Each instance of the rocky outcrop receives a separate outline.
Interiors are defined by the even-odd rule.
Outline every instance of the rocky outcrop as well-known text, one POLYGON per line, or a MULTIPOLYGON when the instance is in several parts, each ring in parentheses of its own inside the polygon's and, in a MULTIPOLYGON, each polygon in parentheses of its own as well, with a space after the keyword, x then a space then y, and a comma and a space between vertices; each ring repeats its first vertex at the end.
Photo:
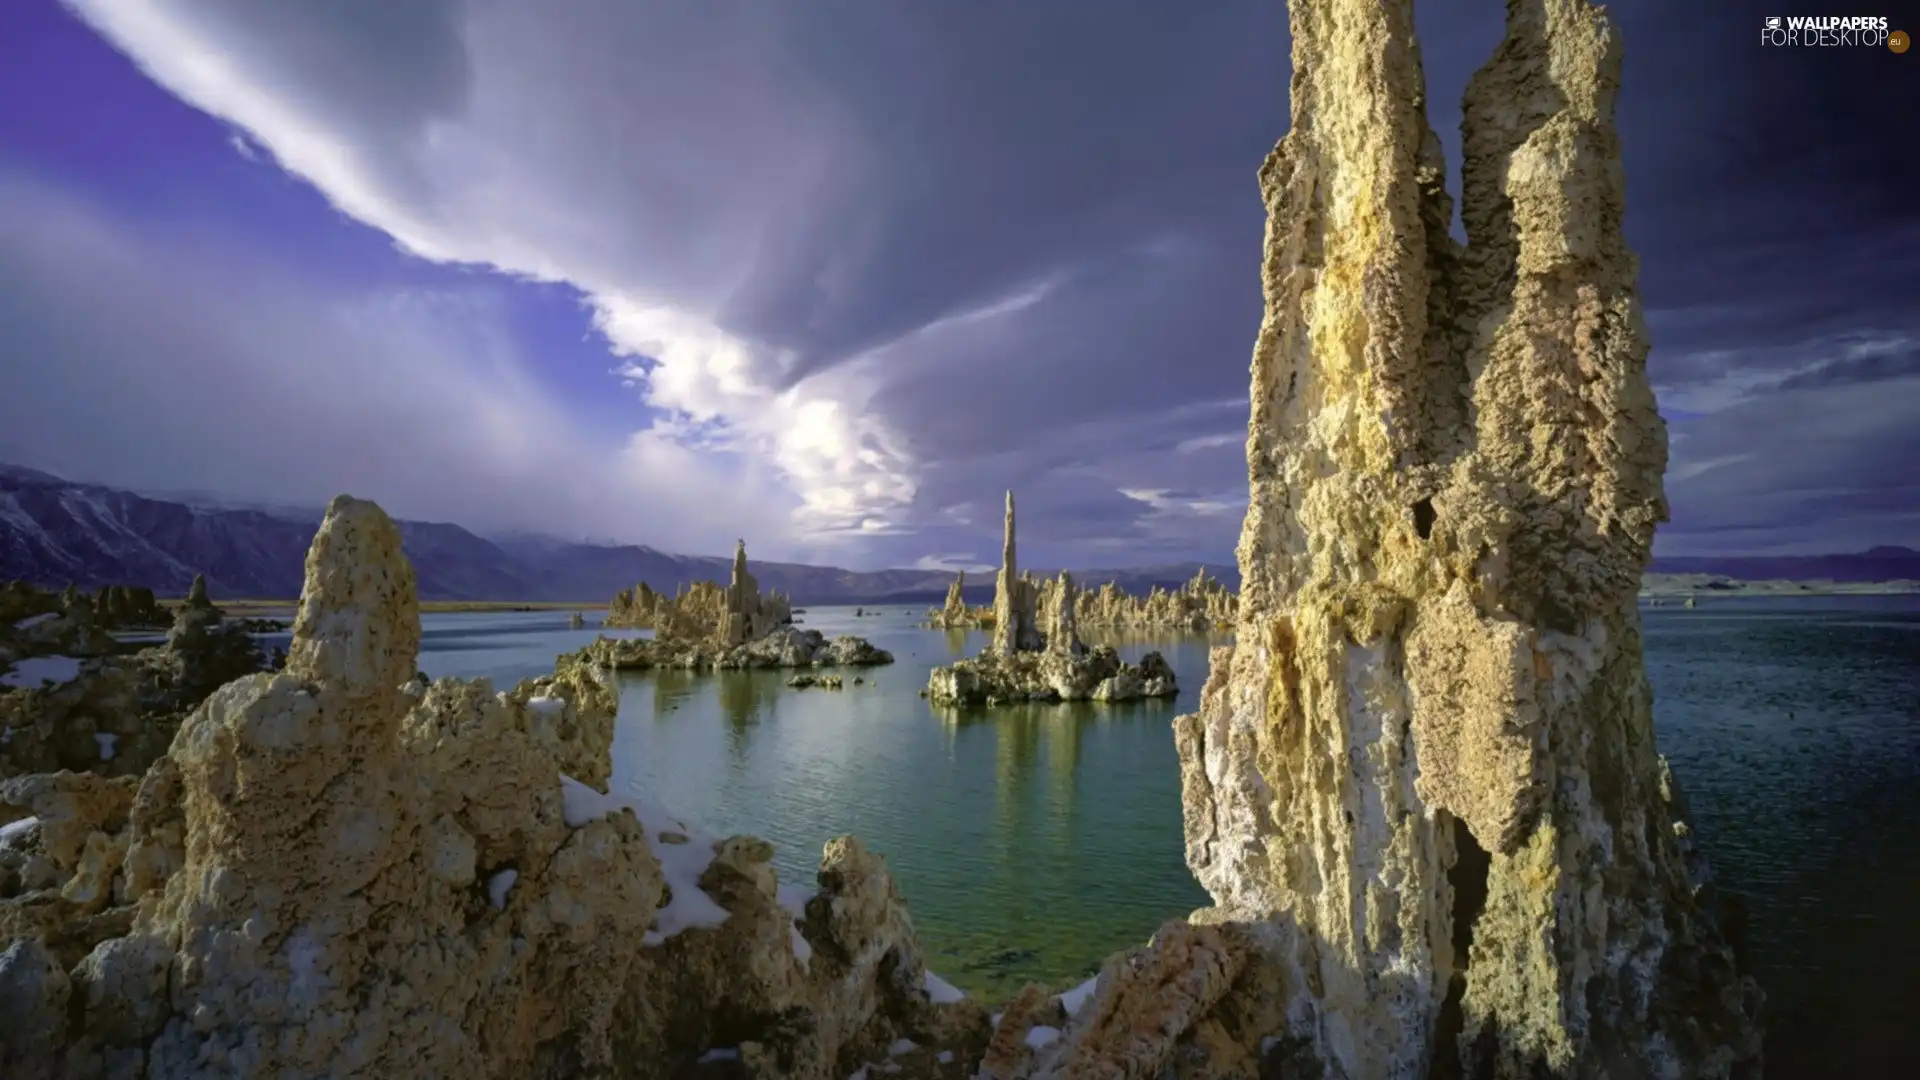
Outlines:
POLYGON ((1224 917, 1272 925, 1271 962, 1294 977, 1284 1031, 1328 1076, 1747 1076, 1758 1072, 1757 987, 1739 972, 1710 912, 1698 904, 1661 787, 1634 595, 1664 503, 1665 434, 1647 382, 1633 258, 1620 236, 1621 174, 1611 118, 1621 54, 1615 27, 1586 0, 1511 0, 1505 41, 1470 84, 1464 110, 1464 250, 1453 243, 1438 140, 1428 128, 1410 5, 1369 0, 1295 0, 1290 9, 1294 51, 1293 126, 1261 173, 1269 211, 1265 317, 1253 358, 1250 506, 1239 550, 1243 586, 1235 646, 1218 651, 1199 714, 1179 719, 1189 863, 1224 917))
POLYGON ((397 527, 375 506, 343 497, 332 504, 311 549, 287 670, 225 684, 188 718, 170 752, 139 780, 63 772, 0 783, 0 1047, 0 1068, 8 1077, 685 1076, 706 1061, 735 1060, 753 1077, 839 1078, 900 1044, 983 1046, 986 1010, 951 994, 920 965, 909 916, 883 862, 849 838, 828 844, 814 890, 780 886, 762 840, 710 837, 651 804, 604 795, 562 771, 605 782, 614 701, 591 665, 564 662, 553 675, 496 695, 487 682, 415 678, 419 609, 397 527))
POLYGON ((562 660, 578 659, 611 670, 643 670, 661 668, 696 670, 723 670, 887 665, 895 660, 891 653, 851 634, 829 639, 817 631, 781 626, 758 639, 730 647, 713 638, 659 636, 649 639, 598 639, 581 651, 562 660))
MULTIPOLYGON (((1080 625, 1092 627, 1138 629, 1171 629, 1202 631, 1231 628, 1235 618, 1237 598, 1224 584, 1201 568, 1194 578, 1177 589, 1169 591, 1156 586, 1144 597, 1135 597, 1121 590, 1116 583, 1108 582, 1098 590, 1080 593, 1077 601, 1076 620, 1080 625)), ((1048 595, 1042 595, 1042 610, 1058 600, 1048 595)))
POLYGON ((949 706, 990 706, 1032 701, 1094 700, 1115 702, 1176 696, 1175 675, 1158 652, 1149 652, 1138 665, 1123 663, 1111 646, 1088 649, 1078 636, 1075 615, 1078 594, 1070 575, 1064 572, 1044 585, 1016 569, 1014 496, 1007 495, 1002 565, 997 578, 992 642, 980 656, 931 670, 925 695, 935 704, 949 706))
POLYGON ((1002 563, 996 577, 996 590, 992 613, 992 636, 989 651, 1000 656, 1010 656, 1018 652, 1031 651, 1041 647, 1041 635, 1037 623, 1038 588, 1036 581, 1018 574, 1015 535, 1015 509, 1013 493, 1009 491, 1006 496, 1002 563))
POLYGON ((964 599, 965 571, 958 571, 954 582, 950 584, 943 606, 930 611, 926 627, 937 629, 973 629, 993 626, 993 608, 969 606, 964 599))
POLYGON ((1102 645, 1079 651, 1047 649, 1005 655, 989 652, 931 671, 926 695, 934 704, 956 706, 997 706, 1031 701, 1050 702, 1087 700, 1117 702, 1176 697, 1178 690, 1174 672, 1158 652, 1147 652, 1138 664, 1125 664, 1111 646, 1102 645))
POLYGON ((164 644, 127 653, 94 621, 107 602, 82 596, 55 613, 30 618, 31 625, 8 640, 12 669, 0 674, 0 777, 63 770, 136 777, 166 751, 184 717, 221 684, 267 667, 269 661, 245 626, 226 621, 213 605, 182 605, 177 609, 164 644))
POLYGON ((757 639, 793 621, 790 600, 778 592, 760 593, 757 581, 748 570, 743 540, 736 548, 729 585, 723 587, 713 582, 693 582, 671 597, 653 590, 645 581, 615 595, 602 625, 609 627, 654 630, 659 636, 689 639, 711 639, 728 648, 757 639))

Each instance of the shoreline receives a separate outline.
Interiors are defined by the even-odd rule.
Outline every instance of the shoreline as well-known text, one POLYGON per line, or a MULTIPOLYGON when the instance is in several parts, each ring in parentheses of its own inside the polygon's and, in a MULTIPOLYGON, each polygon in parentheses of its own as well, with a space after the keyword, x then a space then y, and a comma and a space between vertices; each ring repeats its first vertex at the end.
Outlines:
MULTIPOLYGON (((608 606, 605 600, 586 603, 535 601, 490 600, 486 601, 421 601, 418 608, 422 613, 487 612, 577 611, 582 612, 605 611, 608 606)), ((253 617, 265 612, 288 612, 297 609, 298 601, 294 599, 285 600, 246 598, 233 600, 215 600, 216 605, 232 617, 253 617)), ((161 598, 158 603, 170 608, 183 602, 183 598, 161 598)))
MULTIPOLYGON (((1712 597, 1817 598, 1858 595, 1875 596, 1920 595, 1920 581, 1861 582, 1857 583, 1773 581, 1748 582, 1702 575, 1699 581, 1660 581, 1643 584, 1638 594, 1640 599, 1683 599, 1689 597, 1712 597)), ((556 611, 603 612, 609 607, 606 600, 574 603, 550 601, 480 600, 476 601, 420 601, 419 610, 424 613, 482 613, 556 611)), ((297 600, 246 598, 216 601, 228 614, 244 618, 270 612, 288 612, 297 608, 297 600)), ((837 601, 811 603, 812 607, 865 607, 871 609, 915 606, 896 602, 837 601)), ((160 603, 171 608, 182 602, 181 598, 161 598, 160 603)))

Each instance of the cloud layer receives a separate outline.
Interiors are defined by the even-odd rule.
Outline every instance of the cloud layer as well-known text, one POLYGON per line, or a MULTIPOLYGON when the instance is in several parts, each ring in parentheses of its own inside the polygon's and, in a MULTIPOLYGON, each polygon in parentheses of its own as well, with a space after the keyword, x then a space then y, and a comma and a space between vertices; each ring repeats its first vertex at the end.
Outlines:
MULTIPOLYGON (((569 429, 570 401, 482 317, 327 295, 301 308, 301 275, 265 273, 250 311, 227 310, 231 264, 128 233, 77 203, 41 217, 29 184, 4 189, 9 223, 39 239, 15 257, 4 302, 160 317, 194 356, 230 355, 258 381, 354 406, 318 387, 300 350, 322 340, 353 349, 381 386, 477 413, 470 425, 405 422, 391 400, 334 426, 364 432, 369 477, 417 499, 396 471, 473 477, 416 510, 477 522, 503 494, 553 483, 549 519, 567 532, 626 530, 625 537, 673 547, 746 530, 772 549, 862 565, 990 559, 1005 487, 1021 493, 1023 550, 1034 562, 1080 564, 1228 558, 1245 498, 1246 360, 1259 315, 1257 165, 1286 126, 1287 37, 1281 3, 1057 5, 572 2, 559 8, 500 0, 262 4, 241 0, 67 0, 70 7, 167 90, 236 128, 239 151, 277 164, 412 255, 578 289, 581 327, 605 339, 606 393, 633 395, 635 438, 610 448, 569 429), (167 268, 104 296, 52 231, 68 226, 133 251, 115 266, 167 268), (282 325, 315 326, 303 346, 246 337, 265 309, 282 325), (607 486, 661 509, 650 517, 608 507, 607 486)), ((1913 536, 1914 493, 1893 465, 1916 429, 1913 210, 1895 194, 1916 189, 1914 149, 1878 135, 1878 118, 1917 92, 1879 57, 1762 53, 1758 5, 1621 2, 1629 65, 1620 111, 1631 181, 1629 236, 1642 251, 1655 380, 1674 423, 1673 523, 1661 536, 1666 552, 1843 548, 1913 536)), ((1501 33, 1494 5, 1437 2, 1419 6, 1436 125, 1455 149, 1459 89, 1501 33)), ((292 448, 238 455, 202 483, 338 488, 357 475, 292 448)), ((130 345, 89 326, 51 344, 69 355, 130 345)))

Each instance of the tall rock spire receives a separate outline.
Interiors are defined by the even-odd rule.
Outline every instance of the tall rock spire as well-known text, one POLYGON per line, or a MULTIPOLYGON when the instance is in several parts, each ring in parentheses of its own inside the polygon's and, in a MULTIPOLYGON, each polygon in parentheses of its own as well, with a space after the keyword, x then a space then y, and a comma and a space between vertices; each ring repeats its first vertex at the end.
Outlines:
POLYGON ((996 577, 993 630, 990 651, 1006 655, 1019 651, 1031 651, 1042 647, 1036 624, 1037 587, 1018 573, 1015 536, 1015 506, 1013 493, 1009 490, 1006 497, 1002 565, 996 577))
POLYGON ((1189 863, 1226 918, 1272 926, 1281 970, 1301 972, 1315 1005, 1289 1010, 1296 1036, 1337 1076, 1721 1076, 1758 1063, 1757 988, 1740 974, 1686 872, 1655 746, 1634 596, 1664 504, 1665 433, 1648 384, 1634 260, 1621 235, 1622 182, 1612 115, 1621 59, 1617 31, 1587 0, 1509 0, 1506 39, 1469 86, 1463 113, 1465 250, 1454 244, 1438 139, 1430 129, 1409 0, 1292 0, 1292 127, 1260 172, 1267 209, 1264 316, 1251 368, 1250 502, 1238 553, 1243 584, 1235 646, 1217 651, 1199 713, 1178 719, 1189 863))

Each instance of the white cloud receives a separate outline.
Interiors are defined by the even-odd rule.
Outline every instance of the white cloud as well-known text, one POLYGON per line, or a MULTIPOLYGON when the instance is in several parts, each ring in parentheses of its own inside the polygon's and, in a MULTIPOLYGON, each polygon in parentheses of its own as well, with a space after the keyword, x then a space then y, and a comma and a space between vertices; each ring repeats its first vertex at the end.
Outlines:
POLYGON ((1244 446, 1247 440, 1246 431, 1235 431, 1186 439, 1175 445, 1175 452, 1183 455, 1214 448, 1237 445, 1244 446))
POLYGON ((381 501, 395 515, 501 529, 648 540, 677 550, 720 551, 745 529, 772 555, 792 553, 779 525, 792 500, 744 472, 648 431, 626 438, 592 436, 536 380, 485 294, 410 291, 364 294, 334 292, 214 237, 150 233, 129 227, 62 192, 0 175, 0 350, 18 358, 0 395, 0 457, 67 475, 156 489, 213 491, 279 503, 321 505, 340 490, 381 501))
POLYGON ((981 562, 975 557, 962 554, 923 555, 912 564, 914 569, 951 573, 994 573, 998 567, 981 562))
MULTIPOLYGON (((550 13, 507 5, 454 9, 455 23, 442 28, 467 54, 471 91, 458 114, 404 114, 392 133, 356 131, 326 96, 334 87, 301 81, 299 68, 275 70, 274 51, 298 49, 298 42, 248 36, 268 20, 249 14, 142 0, 70 0, 80 14, 180 98, 236 126, 278 164, 314 185, 344 213, 386 232, 406 251, 435 261, 480 264, 537 280, 569 282, 587 295, 596 328, 625 363, 614 374, 665 415, 636 445, 677 443, 692 449, 754 455, 784 477, 797 498, 793 524, 802 534, 884 533, 915 494, 912 463, 884 419, 864 411, 875 380, 855 365, 785 387, 783 357, 720 328, 716 313, 760 245, 778 237, 781 199, 757 199, 760 220, 742 220, 756 204, 727 189, 690 193, 691 221, 628 191, 611 200, 606 172, 644 167, 654 185, 706 184, 708 173, 675 163, 705 151, 722 158, 745 148, 752 161, 727 161, 758 175, 737 182, 802 189, 827 152, 846 145, 830 113, 802 108, 791 94, 754 96, 725 111, 739 127, 721 142, 676 120, 662 95, 702 92, 699 86, 654 86, 653 100, 629 79, 618 107, 637 143, 608 146, 592 123, 566 123, 601 85, 572 58, 533 46, 556 44, 550 13), (587 160, 592 172, 568 171, 587 160)), ((764 44, 708 42, 744 88, 767 58, 764 44)), ((642 55, 615 58, 630 74, 654 66, 642 55)))

